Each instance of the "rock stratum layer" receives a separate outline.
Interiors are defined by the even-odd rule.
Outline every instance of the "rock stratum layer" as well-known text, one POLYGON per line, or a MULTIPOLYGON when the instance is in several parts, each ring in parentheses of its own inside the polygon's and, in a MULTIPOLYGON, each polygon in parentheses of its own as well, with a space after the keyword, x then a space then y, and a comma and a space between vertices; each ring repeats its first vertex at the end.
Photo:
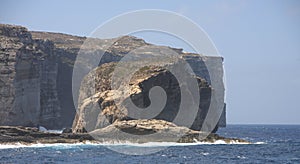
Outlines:
MULTIPOLYGON (((130 36, 126 36, 113 39, 94 39, 98 46, 97 48, 91 47, 81 47, 87 38, 57 33, 39 32, 29 31, 25 28, 20 26, 6 25, 0 24, 0 31, 0 119, 0 125, 5 126, 34 126, 41 125, 49 129, 60 129, 64 127, 73 127, 73 132, 77 132, 93 131, 99 129, 103 131, 120 125, 120 122, 133 121, 135 118, 130 118, 126 107, 126 103, 121 104, 125 108, 120 110, 113 100, 120 94, 110 86, 112 74, 117 62, 121 60, 127 53, 146 46, 151 46, 153 51, 149 53, 152 55, 156 53, 163 54, 165 49, 169 49, 179 54, 179 60, 187 62, 195 73, 199 88, 201 97, 198 111, 193 122, 189 128, 196 130, 200 130, 203 125, 206 116, 211 103, 211 94, 217 94, 217 100, 214 100, 213 111, 224 111, 218 125, 212 128, 216 131, 219 126, 226 126, 225 115, 225 109, 218 109, 224 102, 224 87, 222 83, 223 73, 223 58, 219 57, 200 57, 199 55, 191 53, 184 53, 181 49, 177 49, 168 47, 151 45, 143 40, 130 36), (72 76, 74 64, 77 56, 80 51, 84 53, 104 53, 98 68, 96 68, 83 79, 80 90, 77 114, 72 95, 72 76), (221 87, 217 90, 211 86, 211 77, 206 67, 207 64, 215 66, 210 69, 218 79, 221 87), (90 84, 96 84, 92 88, 90 84), (91 79, 95 82, 90 83, 91 79), (85 120, 87 117, 92 119, 85 120)), ((171 123, 178 112, 178 107, 181 99, 179 89, 181 87, 176 79, 168 69, 168 65, 164 64, 160 66, 154 66, 144 67, 135 73, 130 82, 130 87, 127 88, 128 94, 126 99, 131 99, 137 107, 145 108, 150 105, 149 94, 150 89, 154 86, 159 86, 163 88, 168 96, 166 105, 163 111, 152 119, 170 121, 171 123)), ((135 57, 139 58, 140 53, 135 53, 135 57)), ((80 61, 86 63, 89 61, 80 61)))

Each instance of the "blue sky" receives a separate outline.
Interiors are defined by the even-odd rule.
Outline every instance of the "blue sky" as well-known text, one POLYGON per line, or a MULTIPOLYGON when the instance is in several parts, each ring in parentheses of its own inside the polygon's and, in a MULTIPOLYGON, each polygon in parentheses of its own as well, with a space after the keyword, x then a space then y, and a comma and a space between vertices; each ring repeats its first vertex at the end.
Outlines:
MULTIPOLYGON (((186 1, 168 0, 160 1, 156 0, 148 1, 139 0, 123 1, 73 1, 69 0, 63 1, 58 0, 46 1, 31 1, 1 0, 0 5, 0 22, 4 23, 21 25, 33 30, 59 32, 84 36, 87 36, 97 27, 113 17, 126 12, 143 9, 162 9, 179 13, 191 19, 204 29, 214 42, 220 53, 225 59, 226 80, 227 114, 228 123, 239 124, 247 124, 251 123, 260 124, 300 124, 300 81, 300 1, 293 0, 278 1, 280 0, 224 1, 186 1)), ((183 47, 186 51, 190 50, 187 45, 175 39, 172 41, 168 36, 160 37, 150 34, 142 33, 137 35, 150 42, 178 47, 183 47)))

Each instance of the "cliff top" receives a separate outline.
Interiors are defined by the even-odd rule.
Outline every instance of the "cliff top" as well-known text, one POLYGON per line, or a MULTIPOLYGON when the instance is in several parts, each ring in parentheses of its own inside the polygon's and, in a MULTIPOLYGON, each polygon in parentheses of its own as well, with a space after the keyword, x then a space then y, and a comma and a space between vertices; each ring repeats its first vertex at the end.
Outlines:
MULTIPOLYGON (((98 49, 107 51, 109 53, 116 55, 120 55, 122 56, 135 49, 140 47, 150 45, 154 45, 146 42, 143 39, 132 36, 121 36, 116 38, 108 39, 103 39, 93 38, 78 36, 67 34, 52 32, 33 31, 29 31, 26 27, 24 27, 17 25, 4 24, 0 24, 0 36, 19 38, 26 42, 27 41, 32 39, 37 40, 47 40, 53 42, 56 48, 67 49, 73 53, 77 53, 81 48, 90 48, 86 45, 82 46, 88 38, 88 42, 93 42, 93 44, 101 45, 98 49)), ((169 48, 181 55, 186 56, 199 56, 199 54, 186 52, 183 52, 183 49, 178 48, 174 48, 166 46, 156 46, 159 47, 164 47, 169 48)))

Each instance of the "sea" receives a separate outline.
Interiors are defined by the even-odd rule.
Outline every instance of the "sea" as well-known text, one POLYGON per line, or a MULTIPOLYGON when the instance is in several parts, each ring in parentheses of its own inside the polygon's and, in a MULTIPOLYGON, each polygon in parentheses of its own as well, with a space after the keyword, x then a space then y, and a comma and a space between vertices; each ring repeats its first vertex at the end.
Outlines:
POLYGON ((19 144, 13 145, 0 145, 0 163, 103 163, 105 164, 122 163, 126 164, 131 163, 300 163, 300 125, 229 125, 225 128, 221 128, 217 133, 222 136, 239 138, 247 140, 252 144, 234 142, 227 144, 221 141, 217 141, 214 143, 194 143, 190 144, 168 143, 147 143, 143 144, 123 143, 113 143, 95 144, 91 143, 81 144, 46 144, 24 145, 19 144))

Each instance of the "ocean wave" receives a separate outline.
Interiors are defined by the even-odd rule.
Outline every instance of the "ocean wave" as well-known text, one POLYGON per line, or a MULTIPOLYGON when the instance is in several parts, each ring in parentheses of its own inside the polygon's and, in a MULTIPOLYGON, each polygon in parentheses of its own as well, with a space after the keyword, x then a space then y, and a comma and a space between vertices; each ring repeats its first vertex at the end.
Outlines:
POLYGON ((0 144, 0 149, 24 148, 26 147, 31 148, 53 147, 60 148, 70 148, 78 146, 110 146, 108 147, 115 146, 122 146, 143 147, 162 147, 181 146, 185 146, 206 145, 230 145, 234 144, 235 145, 256 144, 265 144, 265 142, 258 142, 252 143, 244 142, 240 142, 233 140, 228 143, 223 140, 218 140, 212 143, 210 142, 204 142, 186 143, 166 142, 155 142, 141 143, 121 142, 108 142, 98 143, 86 141, 87 142, 75 143, 65 143, 45 144, 40 143, 32 144, 25 144, 21 143, 7 144, 0 144))
POLYGON ((69 147, 83 145, 87 145, 84 143, 75 143, 67 144, 63 143, 47 144, 38 143, 32 144, 15 143, 13 144, 0 144, 0 149, 4 149, 19 148, 34 148, 51 147, 69 147))
POLYGON ((266 142, 254 142, 256 143, 252 143, 255 144, 266 144, 266 142))

